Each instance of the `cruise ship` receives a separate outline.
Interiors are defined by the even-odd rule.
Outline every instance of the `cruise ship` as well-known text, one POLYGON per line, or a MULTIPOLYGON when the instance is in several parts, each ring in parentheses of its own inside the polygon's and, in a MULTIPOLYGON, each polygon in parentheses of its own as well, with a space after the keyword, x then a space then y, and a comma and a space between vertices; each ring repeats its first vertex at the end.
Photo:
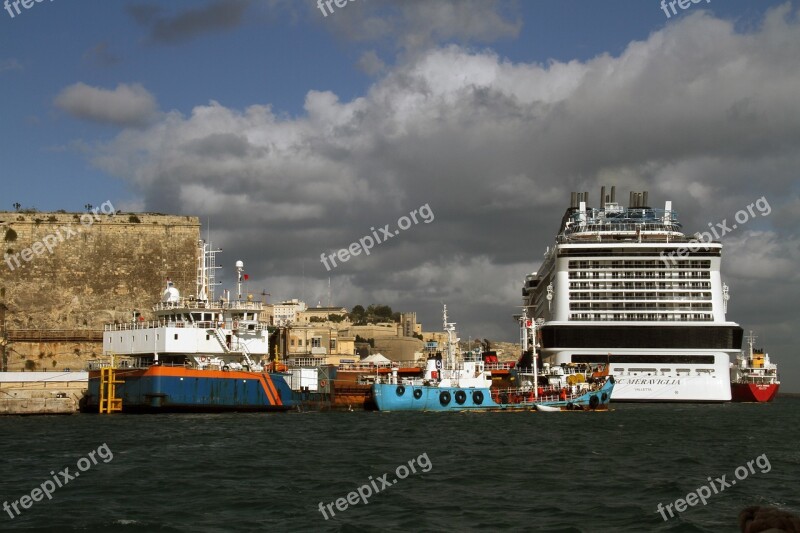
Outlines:
POLYGON ((739 325, 726 319, 729 292, 720 275, 722 244, 709 232, 686 236, 670 201, 666 201, 663 210, 649 207, 648 192, 630 192, 628 208, 617 203, 615 187, 610 187, 610 195, 602 186, 597 207, 590 207, 588 192, 572 193, 570 204, 563 217, 554 245, 546 250, 541 268, 526 277, 522 290, 524 308, 538 321, 542 361, 553 365, 589 363, 606 363, 615 379, 614 401, 633 402, 722 402, 731 400, 729 360, 741 351, 743 332, 739 325))

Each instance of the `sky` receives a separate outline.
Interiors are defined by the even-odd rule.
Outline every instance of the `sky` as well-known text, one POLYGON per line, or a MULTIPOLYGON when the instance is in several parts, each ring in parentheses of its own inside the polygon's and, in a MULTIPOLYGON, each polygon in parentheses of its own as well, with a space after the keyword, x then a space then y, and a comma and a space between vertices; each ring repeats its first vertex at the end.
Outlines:
POLYGON ((654 208, 671 199, 687 234, 725 223, 722 279, 731 289, 727 317, 754 332, 780 368, 784 391, 800 392, 800 363, 794 353, 798 306, 800 122, 800 18, 797 1, 703 0, 665 13, 658 1, 353 0, 321 10, 313 0, 82 1, 46 0, 0 10, 0 211, 16 203, 41 210, 78 210, 110 200, 118 210, 198 215, 222 253, 223 285, 232 287, 235 260, 244 261, 252 294, 270 293, 270 301, 301 297, 312 305, 388 304, 396 311, 416 311, 425 329, 440 329, 440 308, 445 302, 462 338, 516 339, 523 276, 537 269, 574 191, 588 191, 594 200, 602 185, 615 185, 621 200, 632 190, 647 190, 654 208), (320 260, 369 237, 376 242, 367 253, 320 260), (733 229, 735 213, 760 200, 764 208, 733 229))

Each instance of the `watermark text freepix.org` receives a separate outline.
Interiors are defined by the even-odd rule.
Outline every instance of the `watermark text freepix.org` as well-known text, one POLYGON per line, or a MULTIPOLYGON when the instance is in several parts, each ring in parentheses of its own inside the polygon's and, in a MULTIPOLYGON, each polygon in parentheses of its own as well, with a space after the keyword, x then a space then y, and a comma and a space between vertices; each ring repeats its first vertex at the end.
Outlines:
POLYGON ((708 476, 709 485, 703 485, 699 488, 687 494, 685 498, 680 498, 675 501, 664 506, 659 502, 656 512, 660 514, 665 522, 669 519, 666 514, 668 511, 670 519, 675 516, 672 509, 673 505, 678 513, 683 512, 687 509, 687 505, 694 507, 699 501, 705 506, 710 496, 715 495, 736 484, 737 480, 744 480, 751 474, 755 474, 756 471, 753 465, 755 463, 759 468, 761 473, 765 474, 771 471, 771 465, 765 453, 755 459, 747 461, 746 466, 740 466, 735 469, 734 474, 737 479, 726 480, 726 475, 713 479, 708 476))
POLYGON ((419 456, 408 461, 408 467, 404 464, 397 467, 395 471, 396 478, 391 481, 387 479, 390 474, 385 474, 376 479, 369 475, 369 482, 359 487, 358 489, 347 494, 346 498, 339 498, 332 502, 327 504, 319 503, 319 509, 326 521, 335 514, 334 507, 341 512, 345 511, 349 505, 355 505, 359 503, 359 499, 366 505, 370 497, 395 484, 400 480, 404 479, 412 473, 417 473, 416 465, 420 467, 421 471, 427 473, 432 469, 432 464, 426 453, 419 456), (380 487, 376 484, 380 482, 380 487), (326 513, 326 508, 330 515, 326 513))
POLYGON ((370 255, 370 251, 376 244, 380 244, 400 234, 401 230, 405 231, 411 227, 412 223, 418 224, 417 213, 421 217, 423 222, 427 224, 434 220, 434 215, 428 203, 411 211, 408 216, 401 216, 397 222, 398 229, 392 232, 390 228, 390 223, 377 230, 373 227, 370 228, 372 235, 367 235, 350 244, 347 249, 341 249, 337 252, 326 255, 323 251, 320 260, 327 270, 337 267, 336 258, 343 263, 348 261, 351 256, 357 256, 363 251, 366 255, 370 255), (332 268, 328 263, 328 259, 333 264, 332 268))
MULTIPOLYGON (((5 253, 4 258, 5 262, 10 270, 13 271, 22 265, 20 258, 25 262, 29 262, 36 256, 41 255, 46 251, 52 254, 57 244, 73 237, 82 231, 81 227, 73 228, 72 223, 57 229, 55 233, 49 234, 39 241, 34 242, 31 246, 13 254, 5 253)), ((88 227, 100 220, 100 212, 106 215, 112 216, 116 214, 114 207, 110 201, 106 201, 99 207, 92 208, 91 212, 81 215, 80 220, 82 226, 88 227)))
POLYGON ((325 17, 329 16, 328 15, 328 11, 332 14, 334 13, 333 4, 334 4, 339 8, 345 8, 348 2, 352 2, 355 0, 317 0, 317 6, 325 17), (325 7, 327 6, 327 12, 325 7))
POLYGON ((52 480, 48 479, 32 490, 29 495, 25 495, 9 504, 8 500, 3 502, 3 510, 7 512, 10 518, 13 519, 21 514, 20 506, 23 509, 30 509, 34 502, 41 502, 46 495, 48 500, 52 500, 52 495, 55 490, 62 487, 71 481, 79 477, 81 472, 85 472, 98 463, 97 455, 105 464, 113 460, 113 454, 106 443, 104 443, 96 449, 88 453, 87 457, 83 457, 77 461, 77 466, 78 472, 71 473, 68 467, 57 473, 51 471, 52 480))
POLYGON ((703 247, 701 243, 709 243, 716 239, 717 241, 723 236, 739 227, 739 224, 744 224, 756 216, 753 207, 757 208, 762 217, 768 216, 771 212, 771 207, 764 195, 762 197, 737 212, 734 217, 736 223, 729 227, 727 219, 715 224, 709 222, 708 226, 710 230, 699 234, 699 238, 694 238, 690 240, 686 247, 675 250, 667 254, 663 250, 660 254, 661 259, 668 265, 674 265, 676 261, 675 255, 679 258, 686 257, 689 251, 695 252, 703 247))
MULTIPOLYGON (((671 17, 670 13, 667 8, 668 5, 671 10, 673 15, 677 15, 678 13, 675 7, 676 3, 682 10, 688 9, 692 4, 696 4, 702 2, 702 0, 662 0, 660 5, 665 14, 668 19, 671 17)), ((705 0, 707 4, 712 0, 705 0)))
MULTIPOLYGON (((15 17, 15 11, 17 16, 21 14, 20 5, 27 10, 32 8, 35 3, 40 3, 44 0, 4 0, 4 8, 12 19, 15 17)), ((50 0, 51 2, 54 0, 50 0)))

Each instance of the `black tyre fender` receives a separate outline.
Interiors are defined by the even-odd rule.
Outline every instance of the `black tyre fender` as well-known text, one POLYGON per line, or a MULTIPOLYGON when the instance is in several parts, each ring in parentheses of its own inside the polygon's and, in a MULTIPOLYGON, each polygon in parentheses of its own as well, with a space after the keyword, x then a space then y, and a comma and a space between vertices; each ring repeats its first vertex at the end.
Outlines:
POLYGON ((604 391, 601 395, 601 400, 604 404, 608 399, 608 394, 605 392, 604 391))
POLYGON ((456 391, 454 396, 456 401, 459 405, 463 405, 465 402, 467 397, 465 392, 463 390, 460 390, 456 391))
POLYGON ((501 404, 507 404, 509 400, 509 398, 507 393, 504 392, 499 395, 499 399, 501 404))
POLYGON ((447 391, 442 391, 439 398, 441 406, 445 406, 449 404, 451 400, 451 394, 447 391))
POLYGON ((416 399, 420 399, 422 397, 423 393, 421 389, 415 389, 413 393, 413 397, 416 399))
POLYGON ((596 409, 600 402, 599 397, 598 399, 597 395, 592 395, 589 400, 589 404, 590 408, 595 409, 596 409))
POLYGON ((473 392, 473 401, 476 405, 480 405, 483 403, 484 397, 483 392, 479 390, 473 392))
POLYGON ((397 396, 403 396, 405 392, 405 387, 402 385, 398 385, 396 389, 396 392, 397 396))

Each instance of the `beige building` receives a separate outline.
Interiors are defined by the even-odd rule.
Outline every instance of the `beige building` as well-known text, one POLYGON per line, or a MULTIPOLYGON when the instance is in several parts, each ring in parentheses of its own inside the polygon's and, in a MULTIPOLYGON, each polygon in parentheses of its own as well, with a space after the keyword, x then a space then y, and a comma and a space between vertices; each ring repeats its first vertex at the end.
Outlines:
POLYGON ((400 323, 402 331, 402 336, 407 337, 412 337, 416 334, 421 334, 422 325, 417 323, 415 312, 407 312, 405 313, 401 313, 400 318, 400 323))
POLYGON ((263 306, 260 321, 267 324, 281 327, 290 325, 298 322, 298 314, 306 311, 307 307, 305 303, 296 299, 291 299, 275 304, 268 304, 263 306))
POLYGON ((295 324, 283 329, 282 334, 286 337, 283 340, 285 353, 290 363, 300 364, 304 366, 316 366, 320 364, 339 364, 343 362, 352 362, 356 359, 355 352, 355 338, 341 333, 333 322, 325 324, 295 324))
POLYGON ((346 308, 342 307, 321 307, 320 306, 313 308, 308 308, 305 310, 297 313, 297 322, 301 324, 316 323, 323 321, 327 322, 330 315, 333 315, 339 317, 343 317, 345 322, 350 323, 347 319, 348 312, 346 308))

